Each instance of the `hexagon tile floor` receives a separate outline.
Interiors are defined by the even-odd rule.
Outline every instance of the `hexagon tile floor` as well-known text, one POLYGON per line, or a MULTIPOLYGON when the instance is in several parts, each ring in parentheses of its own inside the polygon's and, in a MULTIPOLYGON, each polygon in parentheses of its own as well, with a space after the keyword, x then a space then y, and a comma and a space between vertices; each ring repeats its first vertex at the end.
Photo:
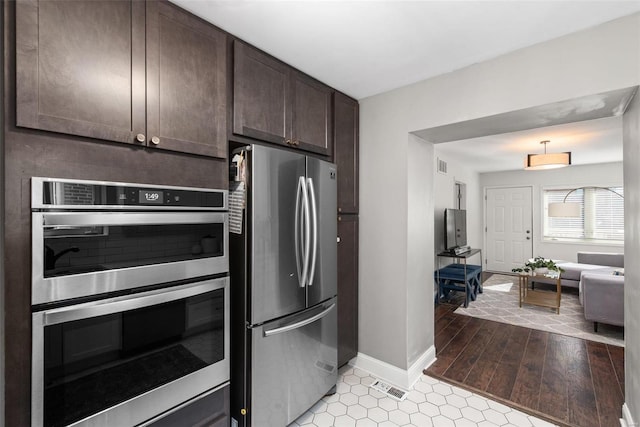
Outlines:
POLYGON ((399 402, 369 387, 375 379, 366 372, 348 365, 340 369, 336 394, 324 398, 288 427, 368 427, 372 426, 387 427, 403 426, 414 427, 492 427, 497 426, 520 427, 552 427, 552 424, 491 400, 424 375, 418 381, 411 390, 404 401, 399 402))

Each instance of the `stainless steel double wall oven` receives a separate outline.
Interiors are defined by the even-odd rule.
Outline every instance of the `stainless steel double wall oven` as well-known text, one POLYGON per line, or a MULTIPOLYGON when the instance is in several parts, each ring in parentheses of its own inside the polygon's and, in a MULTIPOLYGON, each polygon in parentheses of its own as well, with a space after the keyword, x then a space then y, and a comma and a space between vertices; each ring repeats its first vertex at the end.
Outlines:
POLYGON ((41 178, 32 178, 32 426, 100 425, 131 426, 149 422, 228 383, 229 377, 229 308, 227 191, 222 190, 41 178))

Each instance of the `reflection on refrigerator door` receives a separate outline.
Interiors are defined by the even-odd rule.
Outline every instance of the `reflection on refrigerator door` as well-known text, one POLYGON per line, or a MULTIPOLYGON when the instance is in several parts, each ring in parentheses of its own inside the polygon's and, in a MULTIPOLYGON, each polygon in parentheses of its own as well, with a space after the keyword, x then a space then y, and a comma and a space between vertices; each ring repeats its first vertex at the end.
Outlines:
POLYGON ((337 260, 336 165, 295 152, 254 145, 240 148, 245 152, 246 204, 244 215, 246 226, 243 235, 230 235, 232 252, 230 256, 234 315, 236 319, 232 327, 234 336, 232 376, 232 415, 241 426, 286 426, 321 399, 336 383, 337 348, 336 269, 337 260))
POLYGON ((252 366, 253 379, 252 384, 252 414, 253 425, 284 426, 288 425, 316 403, 337 381, 337 338, 335 334, 337 323, 336 297, 325 303, 284 319, 268 323, 251 330, 254 355, 252 366))

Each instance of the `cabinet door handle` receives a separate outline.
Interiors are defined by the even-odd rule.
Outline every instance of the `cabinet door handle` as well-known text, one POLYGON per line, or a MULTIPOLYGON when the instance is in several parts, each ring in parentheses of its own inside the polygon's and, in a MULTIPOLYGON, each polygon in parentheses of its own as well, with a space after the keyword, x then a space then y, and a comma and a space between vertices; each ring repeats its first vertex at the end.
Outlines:
POLYGON ((285 142, 287 145, 291 145, 292 143, 293 142, 289 139, 286 139, 285 142))
POLYGON ((140 133, 136 135, 136 140, 141 143, 145 142, 146 138, 146 136, 144 134, 140 133))
POLYGON ((156 136, 154 136, 151 138, 151 142, 155 145, 158 145, 160 142, 160 138, 156 136))

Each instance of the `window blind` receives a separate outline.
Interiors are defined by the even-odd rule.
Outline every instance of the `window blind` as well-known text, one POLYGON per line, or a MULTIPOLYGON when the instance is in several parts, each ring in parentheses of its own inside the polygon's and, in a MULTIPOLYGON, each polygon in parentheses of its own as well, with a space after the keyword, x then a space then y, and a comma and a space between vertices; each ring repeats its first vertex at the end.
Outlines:
MULTIPOLYGON (((586 240, 601 240, 624 241, 624 198, 604 189, 589 188, 577 190, 568 195, 566 202, 580 203, 581 208, 580 218, 548 217, 548 203, 563 202, 565 198, 572 189, 548 190, 543 190, 544 212, 544 238, 551 239, 556 238, 586 240)), ((610 189, 623 196, 623 187, 611 187, 610 189)))

